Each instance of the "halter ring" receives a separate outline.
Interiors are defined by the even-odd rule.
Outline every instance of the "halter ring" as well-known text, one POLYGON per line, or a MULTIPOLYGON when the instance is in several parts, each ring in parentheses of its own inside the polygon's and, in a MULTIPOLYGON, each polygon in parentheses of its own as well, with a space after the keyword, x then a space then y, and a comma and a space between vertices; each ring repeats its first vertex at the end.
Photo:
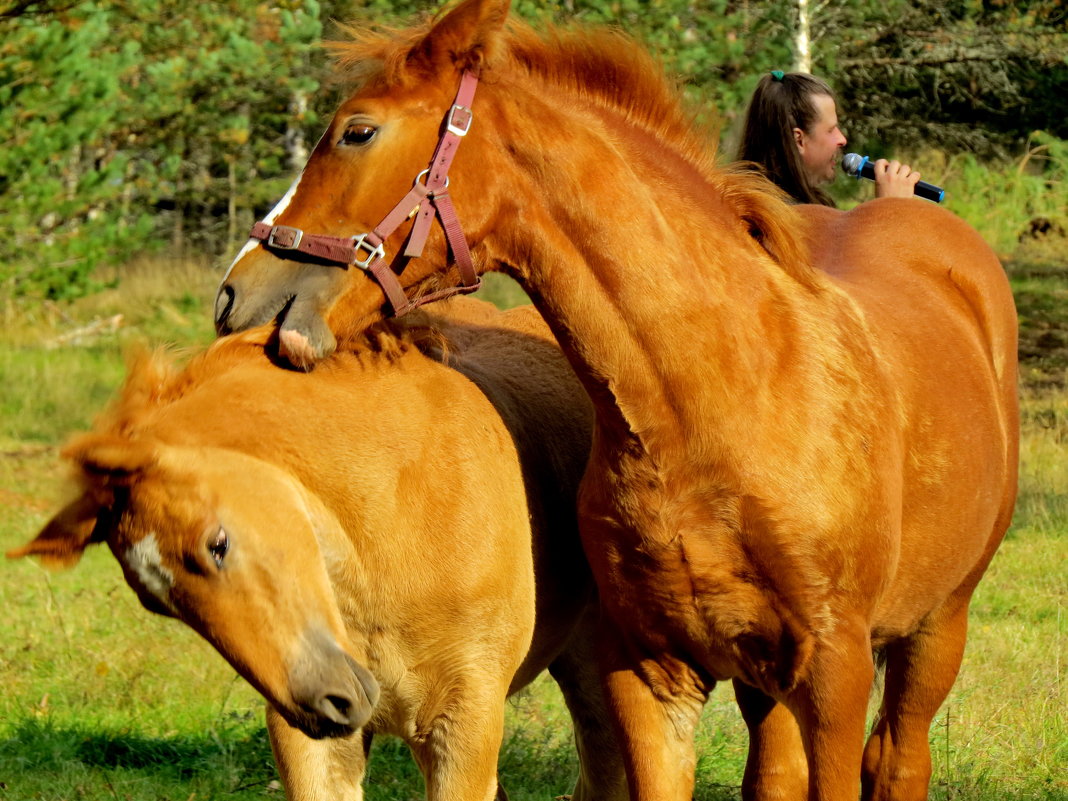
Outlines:
MULTIPOLYGON (((424 176, 427 176, 431 168, 427 168, 420 172, 416 177, 413 182, 413 186, 419 185, 424 176)), ((450 176, 446 176, 444 188, 448 188, 451 179, 450 176)), ((425 187, 425 182, 423 184, 425 187)))

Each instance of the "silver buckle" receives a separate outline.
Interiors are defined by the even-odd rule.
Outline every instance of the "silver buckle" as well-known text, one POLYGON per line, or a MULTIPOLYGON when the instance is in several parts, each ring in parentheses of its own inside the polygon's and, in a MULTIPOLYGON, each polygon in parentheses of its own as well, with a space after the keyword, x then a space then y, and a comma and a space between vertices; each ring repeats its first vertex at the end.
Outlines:
POLYGON ((300 244, 303 236, 303 231, 297 228, 281 225, 272 226, 267 241, 267 245, 275 249, 288 250, 297 250, 300 244), (279 233, 286 235, 291 235, 293 241, 289 244, 285 244, 278 242, 276 238, 279 233))
POLYGON ((469 130, 473 119, 473 115, 470 109, 455 103, 450 109, 448 117, 447 127, 447 131, 461 137, 465 136, 469 130), (467 114, 466 122, 462 127, 453 122, 457 111, 461 111, 467 114))
POLYGON ((353 246, 357 253, 363 248, 368 254, 365 260, 361 260, 357 257, 354 258, 353 265, 367 271, 376 258, 385 258, 384 246, 381 244, 374 246, 367 242, 368 234, 362 234, 357 236, 353 237, 353 246))

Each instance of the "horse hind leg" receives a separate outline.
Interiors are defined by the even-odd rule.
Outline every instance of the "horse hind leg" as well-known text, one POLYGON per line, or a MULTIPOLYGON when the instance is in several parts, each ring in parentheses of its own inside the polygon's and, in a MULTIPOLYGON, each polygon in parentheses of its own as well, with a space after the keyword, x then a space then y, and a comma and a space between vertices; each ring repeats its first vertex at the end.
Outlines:
POLYGON ((919 631, 887 646, 885 682, 882 706, 865 749, 862 773, 862 798, 866 801, 921 801, 927 797, 932 768, 929 741, 930 725, 953 685, 960 667, 966 636, 968 603, 957 603, 954 607, 944 608, 927 620, 919 631))
POLYGON ((750 735, 749 750, 742 783, 742 801, 805 801, 808 797, 808 771, 807 760, 797 721, 788 708, 757 689, 735 679, 734 684, 735 696, 750 735))
POLYGON ((596 622, 593 615, 588 611, 566 647, 549 667, 550 674, 558 684, 573 721, 576 748, 579 756, 579 776, 570 801, 626 801, 629 794, 621 750, 613 728, 597 666, 597 659, 593 645, 596 622))

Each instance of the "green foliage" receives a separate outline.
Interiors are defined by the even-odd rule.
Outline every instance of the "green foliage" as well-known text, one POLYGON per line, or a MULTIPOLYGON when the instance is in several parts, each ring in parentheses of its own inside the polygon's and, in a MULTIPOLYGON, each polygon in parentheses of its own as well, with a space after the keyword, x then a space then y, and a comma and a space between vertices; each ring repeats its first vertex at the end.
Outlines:
POLYGON ((100 264, 121 264, 134 254, 165 245, 226 250, 239 215, 252 220, 251 206, 268 202, 259 192, 273 192, 293 166, 286 162, 285 136, 317 127, 321 122, 293 105, 318 89, 312 44, 321 37, 320 6, 313 0, 285 8, 244 0, 225 0, 191 5, 170 0, 140 0, 136 3, 82 4, 54 16, 14 18, 0 26, 0 128, 15 132, 0 157, 0 230, 5 231, 0 258, 0 278, 19 292, 63 299, 93 290, 92 269, 100 264))
POLYGON ((995 164, 984 163, 970 153, 958 154, 943 161, 934 172, 948 188, 946 205, 982 232, 989 243, 1001 254, 1008 254, 1022 241, 1048 238, 1052 241, 1062 240, 1068 231, 1068 142, 1042 132, 1034 132, 1024 156, 1018 161, 995 164))
POLYGON ((937 147, 954 152, 972 152, 987 160, 1015 155, 1033 130, 1044 130, 1060 139, 1068 138, 1068 121, 1064 99, 1068 86, 1068 16, 1059 0, 1037 0, 1033 2, 946 2, 942 0, 890 0, 871 7, 869 14, 849 17, 839 43, 826 59, 849 116, 851 135, 859 143, 873 143, 910 148, 937 147))
MULTIPOLYGON (((443 8, 443 0, 210 0, 192 5, 173 0, 8 0, 0 5, 0 127, 7 139, 0 151, 0 286, 5 292, 66 300, 103 287, 97 268, 124 264, 132 255, 160 252, 217 255, 234 252, 250 223, 282 196, 338 99, 323 88, 329 67, 318 41, 336 34, 334 20, 391 24, 443 8)), ((965 2, 941 0, 825 0, 809 3, 812 71, 827 77, 841 91, 841 113, 852 147, 875 155, 936 149, 961 171, 1009 170, 1033 131, 1045 131, 1049 171, 1064 160, 1054 153, 1068 137, 1068 35, 1063 3, 1056 0, 965 2)), ((516 12, 535 22, 612 24, 641 39, 677 77, 700 115, 719 122, 725 137, 724 158, 732 156, 732 135, 754 84, 767 69, 789 67, 800 59, 797 6, 764 0, 513 0, 516 12)), ((1042 175, 1032 172, 1027 203, 1064 216, 1058 195, 1040 198, 1042 175)))

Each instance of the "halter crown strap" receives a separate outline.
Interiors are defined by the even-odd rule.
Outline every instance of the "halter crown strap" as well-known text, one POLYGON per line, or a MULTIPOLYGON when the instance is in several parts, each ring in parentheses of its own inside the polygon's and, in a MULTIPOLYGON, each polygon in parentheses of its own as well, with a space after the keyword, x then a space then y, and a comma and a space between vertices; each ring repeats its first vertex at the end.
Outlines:
POLYGON ((469 129, 473 118, 471 109, 478 78, 473 72, 464 71, 455 100, 444 119, 444 129, 428 168, 416 178, 413 187, 371 232, 352 237, 340 237, 307 233, 297 228, 260 221, 253 225, 249 235, 273 250, 301 253, 315 260, 345 266, 355 266, 368 272, 380 285, 397 318, 417 307, 458 293, 465 294, 479 289, 481 281, 474 268, 469 248, 447 189, 448 171, 460 142, 469 129), (461 285, 440 290, 411 300, 406 296, 394 270, 386 263, 384 244, 388 237, 414 213, 415 217, 404 249, 398 258, 404 265, 409 259, 421 257, 434 216, 439 217, 454 262, 460 273, 461 285))

